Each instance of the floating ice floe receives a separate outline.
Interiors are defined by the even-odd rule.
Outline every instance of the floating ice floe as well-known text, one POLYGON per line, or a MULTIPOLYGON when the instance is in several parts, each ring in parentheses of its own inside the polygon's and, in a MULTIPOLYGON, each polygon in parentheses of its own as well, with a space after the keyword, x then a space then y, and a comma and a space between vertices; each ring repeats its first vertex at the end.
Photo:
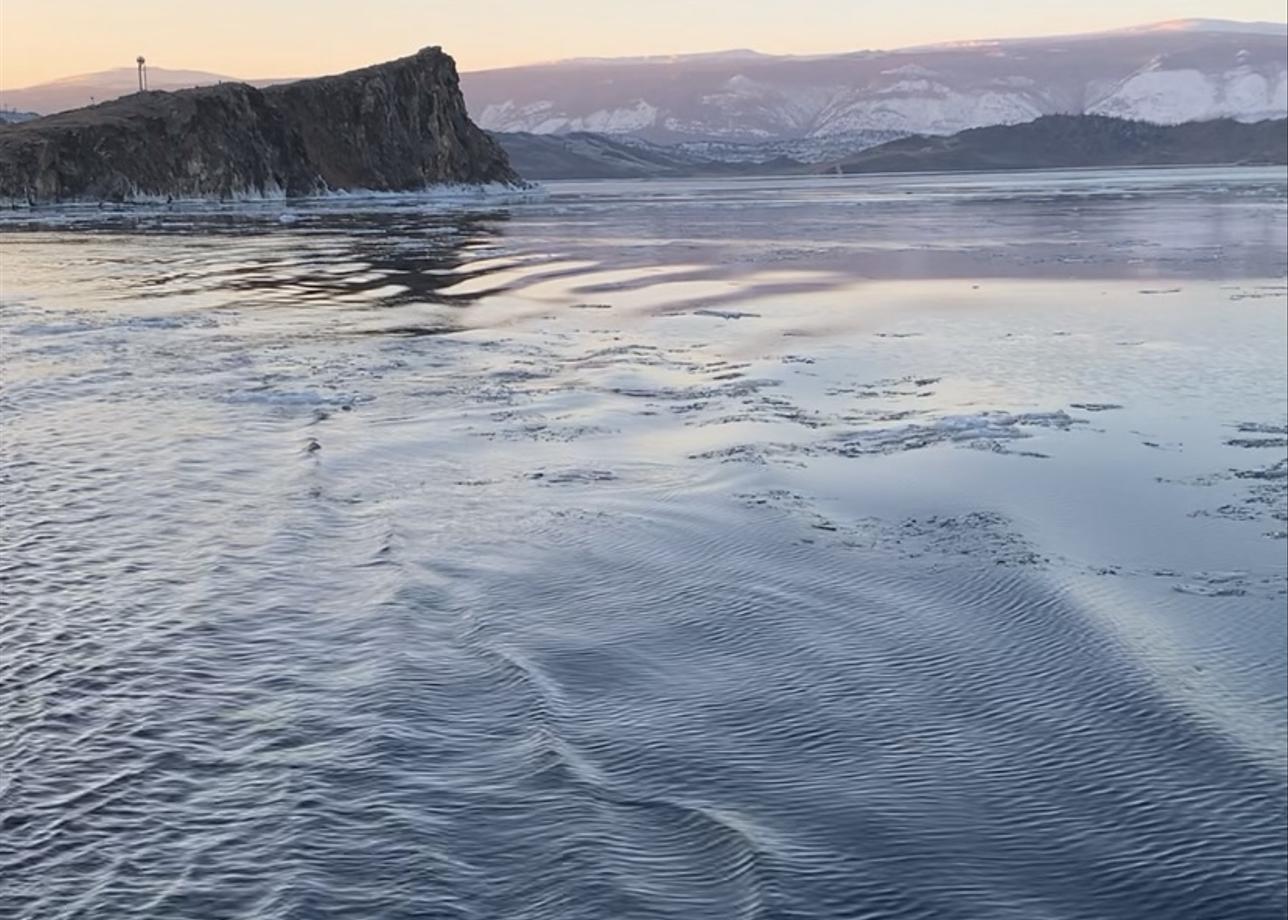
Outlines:
POLYGON ((848 456, 866 454, 891 453, 927 447, 942 443, 954 443, 1003 451, 998 442, 1028 438, 1032 436, 1031 428, 1053 428, 1063 430, 1084 422, 1061 411, 1028 413, 986 412, 970 415, 948 416, 926 423, 918 423, 886 428, 861 429, 849 432, 821 445, 822 449, 848 456))

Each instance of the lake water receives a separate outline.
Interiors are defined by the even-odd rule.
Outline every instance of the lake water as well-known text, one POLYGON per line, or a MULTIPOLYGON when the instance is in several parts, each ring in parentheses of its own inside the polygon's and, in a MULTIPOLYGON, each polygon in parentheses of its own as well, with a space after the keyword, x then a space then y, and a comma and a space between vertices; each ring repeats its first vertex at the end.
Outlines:
POLYGON ((546 198, 458 205, 399 197, 222 208, 72 209, 0 217, 3 389, 0 399, 0 916, 18 918, 532 918, 1271 919, 1288 910, 1286 591, 1288 587, 1288 178, 1282 169, 1043 173, 985 176, 550 184, 546 198))

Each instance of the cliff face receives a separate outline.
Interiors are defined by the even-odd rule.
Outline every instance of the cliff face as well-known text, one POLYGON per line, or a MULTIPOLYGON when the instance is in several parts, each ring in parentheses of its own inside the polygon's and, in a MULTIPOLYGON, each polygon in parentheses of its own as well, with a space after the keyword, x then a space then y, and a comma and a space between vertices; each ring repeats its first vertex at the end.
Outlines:
POLYGON ((262 92, 274 108, 285 113, 323 181, 331 188, 415 189, 434 182, 518 182, 502 149, 468 118, 453 59, 434 47, 411 57, 349 73, 269 87, 262 92))
POLYGON ((428 48, 410 57, 340 75, 258 89, 235 83, 175 92, 147 92, 17 125, 0 126, 0 199, 13 203, 302 196, 347 189, 410 191, 441 183, 518 183, 502 149, 467 118, 453 59, 437 48, 428 48))

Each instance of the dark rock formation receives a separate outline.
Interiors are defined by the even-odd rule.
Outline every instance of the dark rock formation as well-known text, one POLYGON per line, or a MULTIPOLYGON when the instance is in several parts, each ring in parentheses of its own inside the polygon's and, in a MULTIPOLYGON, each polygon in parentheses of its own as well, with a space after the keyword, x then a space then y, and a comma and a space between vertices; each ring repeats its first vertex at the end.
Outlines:
POLYGON ((302 196, 337 190, 411 191, 442 183, 518 183, 503 150, 467 118, 453 59, 434 46, 407 58, 343 74, 257 89, 247 84, 231 83, 176 92, 147 92, 17 125, 0 126, 0 198, 12 203, 302 196))
POLYGON ((1181 165, 1278 165, 1288 163, 1288 121, 1281 119, 1247 124, 1227 119, 1165 126, 1101 116, 1052 115, 1021 124, 970 129, 947 137, 911 136, 871 148, 819 170, 848 173, 1181 165))

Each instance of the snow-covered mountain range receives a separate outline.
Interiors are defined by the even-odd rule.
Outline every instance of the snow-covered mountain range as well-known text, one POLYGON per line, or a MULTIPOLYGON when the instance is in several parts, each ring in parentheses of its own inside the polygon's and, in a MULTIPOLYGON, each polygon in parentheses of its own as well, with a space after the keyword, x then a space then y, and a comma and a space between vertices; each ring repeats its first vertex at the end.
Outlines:
MULTIPOLYGON (((1288 116, 1288 24, 1213 20, 1180 20, 1105 33, 1024 39, 970 41, 902 49, 815 56, 774 56, 743 50, 690 55, 635 58, 590 58, 462 74, 462 84, 471 116, 486 130, 540 134, 588 132, 682 147, 683 154, 739 162, 783 156, 805 162, 823 161, 906 134, 949 134, 972 127, 1025 122, 1046 114, 1102 114, 1168 124, 1225 117, 1251 121, 1288 116)), ((1 108, 46 114, 130 94, 138 85, 133 66, 0 92, 1 108)), ((173 89, 235 80, 219 73, 149 68, 151 89, 173 89)), ((281 80, 249 80, 260 87, 281 80)))
POLYGON ((1241 23, 1216 20, 1184 20, 1106 33, 1041 38, 974 41, 904 49, 806 57, 765 55, 750 51, 649 58, 585 59, 463 74, 463 86, 472 116, 486 130, 542 134, 581 131, 633 136, 659 143, 705 142, 756 143, 829 138, 873 132, 885 134, 950 134, 970 127, 1025 122, 1047 114, 1102 114, 1168 124, 1225 117, 1254 121, 1288 115, 1288 25, 1273 23, 1241 23))

